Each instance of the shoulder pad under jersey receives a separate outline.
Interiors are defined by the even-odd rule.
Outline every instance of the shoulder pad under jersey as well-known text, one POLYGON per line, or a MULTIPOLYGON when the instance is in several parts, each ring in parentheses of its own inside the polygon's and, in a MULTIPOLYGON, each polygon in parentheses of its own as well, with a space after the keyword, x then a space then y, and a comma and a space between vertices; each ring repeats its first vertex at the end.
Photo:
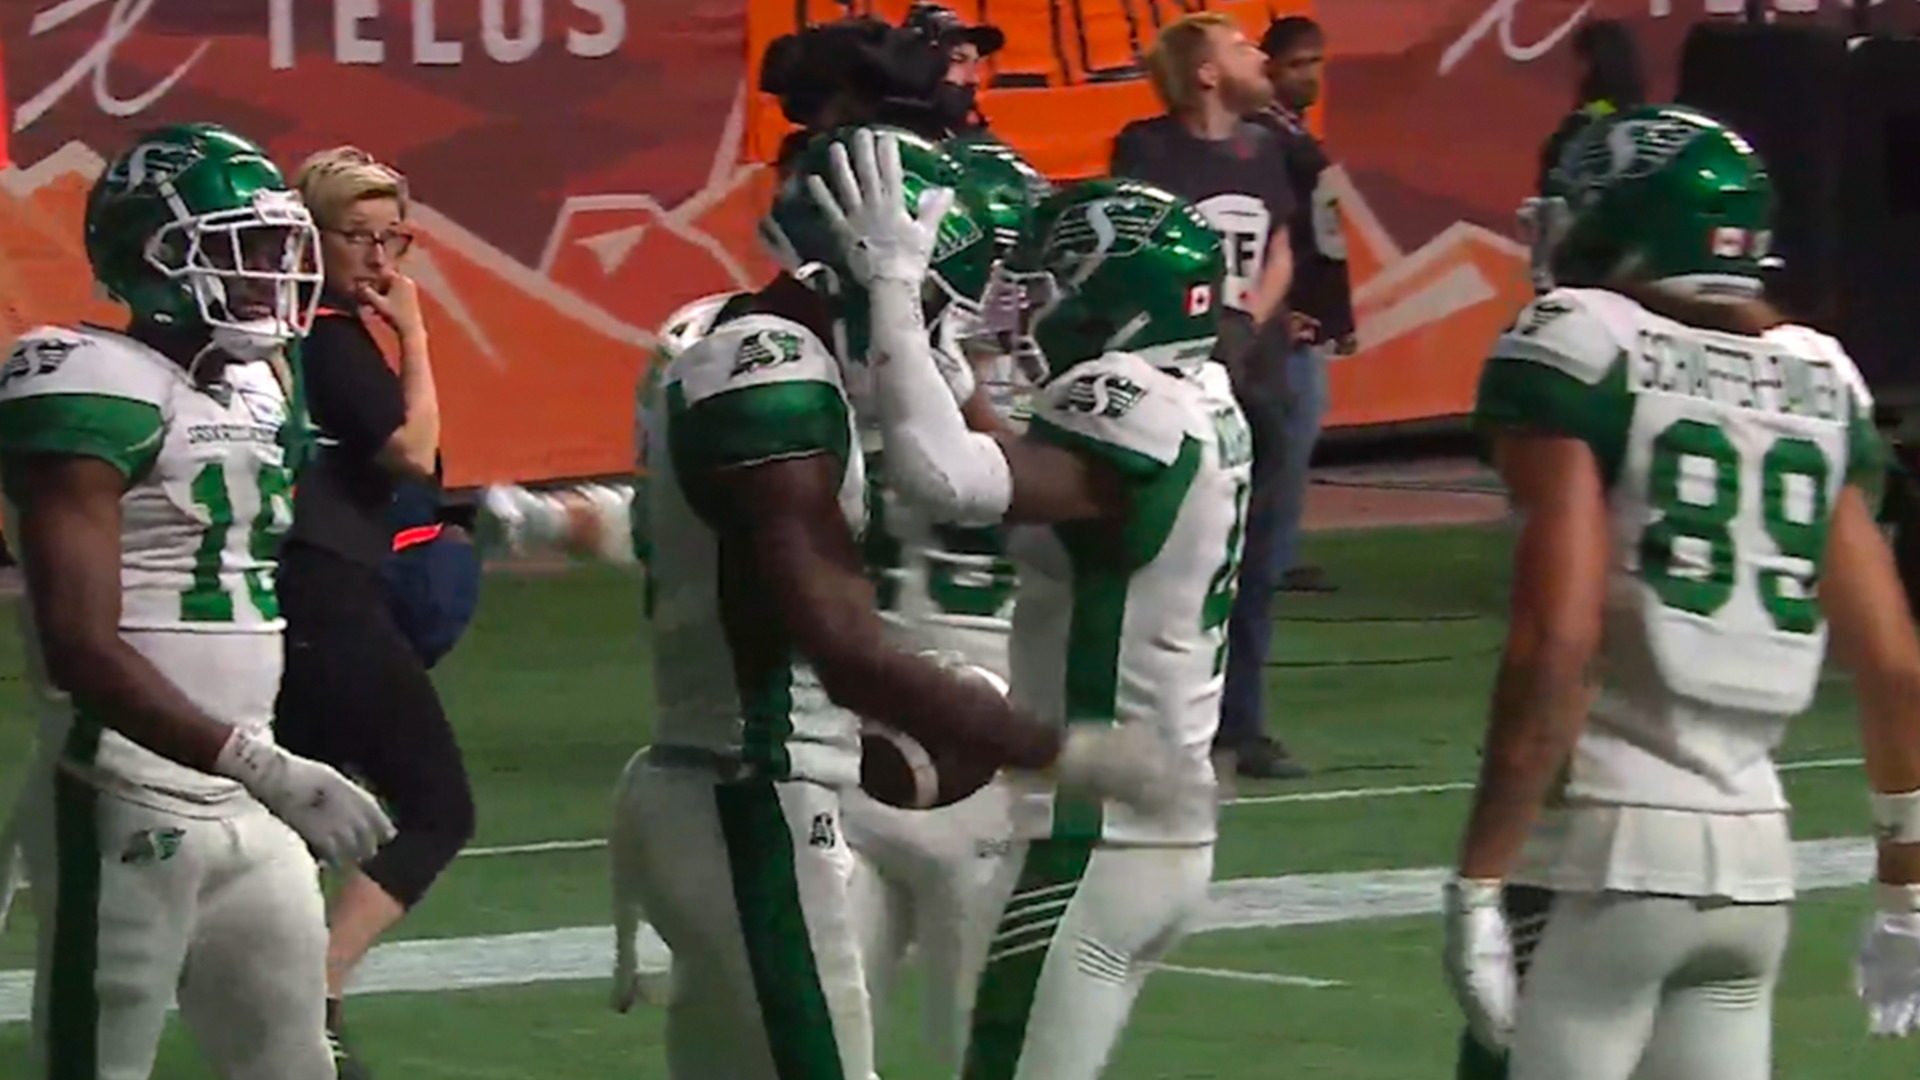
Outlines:
POLYGON ((666 375, 669 383, 678 387, 684 403, 691 405, 722 392, 771 383, 814 381, 828 383, 838 391, 843 385, 838 365, 825 345, 806 327, 778 316, 755 314, 732 320, 689 345, 671 364, 666 375))
POLYGON ((152 462, 163 440, 167 396, 183 374, 170 361, 142 345, 113 333, 40 326, 17 340, 0 370, 0 453, 61 453, 95 457, 108 461, 130 478, 140 475, 152 462))
POLYGON ((1618 361, 1622 350, 1632 343, 1640 310, 1631 300, 1603 290, 1560 288, 1538 297, 1521 312, 1512 327, 1497 339, 1490 353, 1489 360, 1519 360, 1545 365, 1590 385, 1600 382, 1618 361))
POLYGON ((1826 361, 1831 366, 1851 392, 1854 415, 1871 418, 1875 401, 1863 376, 1837 339, 1806 326, 1795 324, 1785 324, 1769 330, 1763 337, 1767 341, 1786 345, 1797 353, 1826 361))
POLYGON ((662 359, 669 361, 711 330, 715 319, 725 305, 737 293, 723 293, 707 296, 684 305, 675 311, 662 323, 657 335, 659 343, 658 350, 662 359))
POLYGON ((41 325, 17 339, 0 371, 0 401, 52 394, 107 395, 161 406, 182 374, 172 362, 142 344, 110 332, 41 325))
POLYGON ((693 344, 669 366, 665 391, 670 443, 677 469, 718 469, 824 453, 846 460, 853 447, 850 409, 834 358, 809 330, 788 320, 769 315, 750 315, 726 323, 693 344))
POLYGON ((1191 388, 1131 353, 1112 353, 1077 365, 1052 381, 1035 396, 1029 435, 1098 454, 1131 476, 1148 477, 1176 462, 1188 433, 1188 404, 1191 388))

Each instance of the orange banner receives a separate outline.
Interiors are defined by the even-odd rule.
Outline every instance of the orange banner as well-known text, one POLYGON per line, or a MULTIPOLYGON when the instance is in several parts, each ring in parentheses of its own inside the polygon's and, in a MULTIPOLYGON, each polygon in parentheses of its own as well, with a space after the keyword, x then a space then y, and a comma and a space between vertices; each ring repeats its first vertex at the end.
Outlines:
MULTIPOLYGON (((678 306, 708 293, 754 286, 771 271, 752 230, 770 191, 764 159, 786 127, 773 103, 752 92, 758 57, 772 37, 840 11, 827 0, 430 0, 375 5, 338 0, 128 3, 105 0, 25 0, 0 4, 9 163, 0 163, 0 329, 121 315, 95 296, 79 232, 84 195, 102 162, 139 131, 168 122, 213 119, 261 141, 288 167, 318 148, 353 141, 409 174, 421 242, 408 264, 423 288, 445 421, 445 459, 450 483, 533 482, 626 472, 633 463, 633 395, 657 327, 678 306)), ((1323 127, 1339 171, 1329 180, 1350 251, 1362 351, 1332 363, 1332 426, 1389 423, 1464 414, 1488 343, 1528 295, 1524 252, 1513 235, 1513 210, 1531 182, 1538 145, 1573 101, 1572 31, 1595 17, 1627 18, 1642 37, 1656 97, 1668 92, 1685 29, 1735 0, 1342 0, 1317 6, 1331 49, 1323 127)), ((1157 110, 1138 63, 1155 30, 1184 6, 1164 0, 956 0, 965 17, 985 16, 1009 32, 982 104, 997 130, 1057 178, 1103 171, 1112 134, 1126 121, 1157 110)), ((1306 9, 1306 0, 1230 0, 1216 5, 1259 34, 1271 15, 1306 9)), ((1912 29, 1920 4, 1875 6, 1888 28, 1912 29)), ((1816 17, 1844 20, 1842 4, 1829 0, 1816 17)), ((898 17, 906 0, 882 0, 881 13, 898 17)))

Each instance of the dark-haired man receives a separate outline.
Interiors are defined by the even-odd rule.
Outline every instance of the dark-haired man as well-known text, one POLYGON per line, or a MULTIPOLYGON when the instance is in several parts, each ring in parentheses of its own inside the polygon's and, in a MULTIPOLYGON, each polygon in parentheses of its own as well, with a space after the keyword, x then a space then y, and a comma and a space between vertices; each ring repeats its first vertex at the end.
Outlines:
POLYGON ((1262 49, 1267 57, 1267 74, 1275 90, 1271 104, 1251 118, 1281 139, 1296 205, 1290 229, 1295 270, 1286 302, 1299 329, 1286 362, 1286 429, 1273 548, 1274 573, 1284 591, 1321 592, 1332 590, 1320 568, 1297 564, 1297 546, 1309 480, 1308 469, 1328 405, 1328 362, 1331 355, 1349 355, 1357 349, 1345 244, 1335 192, 1327 181, 1330 158, 1307 126, 1304 112, 1319 100, 1327 46, 1322 29, 1311 19, 1295 15, 1275 20, 1262 37, 1262 49))
POLYGON ((931 102, 935 121, 944 128, 940 137, 985 133, 988 123, 976 106, 984 61, 1004 47, 1006 39, 1003 30, 989 24, 969 25, 949 7, 938 3, 922 2, 913 5, 903 24, 905 29, 919 33, 937 48, 946 52, 947 64, 945 78, 933 92, 931 102))

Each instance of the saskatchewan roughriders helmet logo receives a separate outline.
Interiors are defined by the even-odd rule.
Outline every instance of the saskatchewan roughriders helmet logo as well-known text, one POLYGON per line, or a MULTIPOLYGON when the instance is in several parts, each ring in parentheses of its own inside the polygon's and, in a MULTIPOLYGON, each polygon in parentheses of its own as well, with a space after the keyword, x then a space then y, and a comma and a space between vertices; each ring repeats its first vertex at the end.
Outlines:
MULTIPOLYGON (((986 235, 980 223, 974 220, 974 214, 949 211, 940 222, 930 260, 933 265, 937 266, 986 239, 986 235)), ((918 206, 921 193, 933 185, 924 180, 909 193, 914 205, 918 206)))
POLYGON ((1121 194, 1088 202, 1075 213, 1065 214, 1055 222, 1043 246, 1043 261, 1050 265, 1069 269, 1069 283, 1076 284, 1088 277, 1106 260, 1132 257, 1148 249, 1159 226, 1173 212, 1174 204, 1167 200, 1129 194, 1121 194))
POLYGON ((1619 121, 1606 127, 1603 137, 1580 140, 1561 167, 1567 199, 1577 209, 1617 183, 1642 179, 1659 173, 1710 129, 1691 118, 1655 116, 1649 118, 1619 121))
POLYGON ((137 190, 168 184, 202 160, 203 156, 195 147, 171 141, 150 141, 137 146, 114 162, 105 180, 109 186, 123 190, 137 190))

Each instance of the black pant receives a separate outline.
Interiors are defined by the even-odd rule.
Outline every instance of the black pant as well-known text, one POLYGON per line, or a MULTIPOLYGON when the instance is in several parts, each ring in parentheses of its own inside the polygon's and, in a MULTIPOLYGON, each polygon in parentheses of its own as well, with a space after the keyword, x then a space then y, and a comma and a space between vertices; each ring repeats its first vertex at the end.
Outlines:
POLYGON ((430 677, 390 614, 380 573, 322 549, 295 541, 283 549, 278 590, 282 613, 287 620, 285 670, 276 706, 275 739, 292 752, 326 762, 363 780, 386 804, 395 820, 398 835, 361 867, 365 873, 405 907, 413 906, 474 834, 475 807, 461 754, 430 677))

